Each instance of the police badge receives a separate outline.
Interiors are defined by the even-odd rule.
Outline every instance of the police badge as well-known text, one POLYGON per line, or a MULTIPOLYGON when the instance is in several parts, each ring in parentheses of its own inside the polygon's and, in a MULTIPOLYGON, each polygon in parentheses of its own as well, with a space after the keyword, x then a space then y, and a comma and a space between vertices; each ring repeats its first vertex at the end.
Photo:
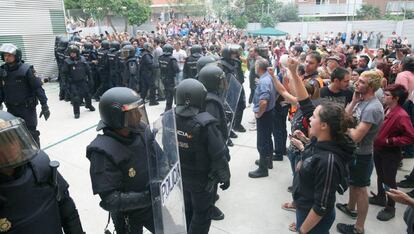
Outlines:
POLYGON ((1 218, 0 221, 0 232, 6 232, 10 230, 12 225, 11 226, 11 222, 6 218, 1 218))
POLYGON ((132 178, 136 176, 136 172, 134 168, 130 168, 128 172, 129 177, 132 178))

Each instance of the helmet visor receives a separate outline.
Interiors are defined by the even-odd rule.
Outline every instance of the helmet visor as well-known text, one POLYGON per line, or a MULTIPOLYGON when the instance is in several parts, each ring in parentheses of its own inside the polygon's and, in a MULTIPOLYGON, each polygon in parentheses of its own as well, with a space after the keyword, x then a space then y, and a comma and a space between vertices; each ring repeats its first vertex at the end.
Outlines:
POLYGON ((18 48, 14 45, 10 43, 4 43, 0 48, 0 54, 6 53, 15 55, 17 54, 17 50, 18 48))
POLYGON ((130 104, 127 104, 122 106, 122 110, 125 112, 124 117, 124 126, 130 129, 136 129, 141 125, 139 124, 143 123, 147 125, 149 124, 148 118, 144 104, 141 100, 130 104))
POLYGON ((16 119, 9 121, 0 121, 0 168, 14 168, 19 166, 25 163, 35 157, 39 151, 39 149, 26 127, 24 123, 21 119, 16 119))

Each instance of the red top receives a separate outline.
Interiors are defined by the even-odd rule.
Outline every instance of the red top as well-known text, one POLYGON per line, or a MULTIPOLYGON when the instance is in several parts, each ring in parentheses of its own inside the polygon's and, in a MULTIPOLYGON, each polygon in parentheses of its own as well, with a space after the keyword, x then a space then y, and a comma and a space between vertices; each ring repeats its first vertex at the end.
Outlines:
MULTIPOLYGON (((406 112, 402 107, 398 105, 394 108, 384 117, 384 121, 374 142, 374 151, 403 147, 401 146, 409 145, 414 143, 414 129, 410 118, 406 112), (388 138, 388 143, 386 142, 388 138)), ((389 109, 388 107, 385 111, 386 114, 389 109)))

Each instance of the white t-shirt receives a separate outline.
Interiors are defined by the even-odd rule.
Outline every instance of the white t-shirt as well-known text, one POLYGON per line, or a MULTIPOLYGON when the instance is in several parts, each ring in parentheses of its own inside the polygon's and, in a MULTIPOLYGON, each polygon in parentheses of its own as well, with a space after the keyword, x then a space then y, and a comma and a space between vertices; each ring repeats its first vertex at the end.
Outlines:
POLYGON ((187 56, 187 54, 184 50, 180 49, 179 51, 175 50, 173 52, 173 57, 177 60, 179 67, 182 72, 184 64, 184 63, 187 56))

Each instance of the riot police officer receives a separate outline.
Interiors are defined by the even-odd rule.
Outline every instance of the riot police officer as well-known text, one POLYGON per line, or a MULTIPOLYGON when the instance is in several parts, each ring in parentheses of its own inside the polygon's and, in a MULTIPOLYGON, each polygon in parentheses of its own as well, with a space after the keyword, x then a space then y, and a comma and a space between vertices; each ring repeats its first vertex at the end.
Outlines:
POLYGON ((38 147, 29 134, 23 120, 3 111, 0 111, 0 233, 21 234, 28 233, 79 234, 84 233, 82 228, 77 209, 68 191, 68 184, 57 170, 58 162, 51 162, 48 156, 42 151, 38 147))
POLYGON ((68 46, 69 42, 66 38, 61 38, 59 42, 58 46, 56 50, 56 59, 58 67, 58 78, 60 91, 59 92, 59 100, 63 100, 68 101, 70 100, 69 93, 65 93, 66 90, 65 83, 64 79, 62 78, 61 71, 64 61, 67 57, 66 51, 68 46))
POLYGON ((155 86, 154 61, 152 53, 152 46, 149 42, 145 42, 142 49, 141 53, 140 62, 140 72, 139 70, 140 75, 139 75, 141 83, 141 95, 144 100, 147 96, 149 90, 149 105, 152 106, 160 104, 156 101, 155 96, 156 87, 155 86))
POLYGON ((108 62, 110 74, 110 77, 111 87, 119 87, 121 82, 120 69, 120 63, 119 59, 120 55, 120 43, 117 41, 112 41, 110 44, 110 49, 108 53, 108 62))
POLYGON ((196 77, 198 77, 198 73, 200 72, 203 67, 211 63, 216 63, 217 61, 215 57, 210 55, 205 55, 207 56, 202 56, 197 62, 196 67, 197 65, 197 73, 196 77))
POLYGON ((190 56, 186 58, 183 69, 183 77, 184 79, 191 78, 195 78, 198 72, 197 67, 197 62, 202 56, 202 47, 199 45, 195 45, 191 47, 190 51, 191 55, 190 56))
POLYGON ((71 45, 68 50, 69 58, 66 59, 62 68, 62 74, 70 88, 71 97, 71 101, 73 106, 73 110, 75 119, 78 119, 80 116, 80 105, 83 99, 85 99, 85 107, 91 111, 95 111, 95 108, 92 106, 88 83, 92 78, 90 68, 85 58, 82 56, 80 54, 79 48, 75 45, 71 45))
POLYGON ((94 94, 99 86, 99 77, 97 69, 98 58, 97 57, 97 53, 92 43, 88 41, 89 42, 85 42, 83 46, 84 48, 81 53, 84 57, 88 63, 88 64, 91 69, 91 75, 92 79, 88 81, 89 89, 91 94, 94 94))
POLYGON ((215 194, 214 188, 217 183, 222 183, 220 187, 224 190, 230 186, 230 172, 228 162, 226 156, 226 147, 218 126, 217 120, 207 112, 200 112, 204 104, 207 92, 204 86, 198 81, 194 79, 185 79, 178 84, 176 88, 176 115, 177 136, 179 144, 179 150, 184 193, 185 207, 187 225, 189 234, 203 234, 208 233, 211 222, 211 212, 214 204, 215 194))
POLYGON ((100 206, 105 210, 110 212, 115 225, 116 233, 120 234, 131 233, 142 233, 143 226, 154 234, 154 224, 149 183, 148 158, 149 156, 146 148, 149 144, 152 134, 147 124, 148 122, 143 101, 136 92, 131 89, 123 87, 116 87, 109 90, 102 95, 99 105, 99 110, 101 119, 96 130, 103 130, 103 134, 96 137, 87 148, 87 157, 90 161, 90 173, 92 184, 93 194, 99 194, 101 199, 100 206))
MULTIPOLYGON (((244 82, 244 75, 241 68, 240 53, 241 47, 238 45, 226 45, 223 49, 221 58, 219 63, 221 67, 225 73, 227 78, 231 76, 235 77, 242 85, 244 82)), ((246 130, 241 124, 244 109, 246 108, 244 88, 242 89, 239 100, 235 114, 233 128, 236 131, 241 132, 245 132, 246 130)))
POLYGON ((32 66, 22 61, 22 52, 14 44, 6 43, 0 47, 0 55, 5 64, 0 67, 0 104, 4 102, 6 104, 7 110, 10 113, 25 120, 25 122, 31 134, 36 142, 40 145, 40 140, 39 138, 40 132, 36 130, 37 126, 37 116, 36 107, 39 101, 42 106, 41 110, 40 117, 44 116, 46 121, 50 116, 50 112, 47 103, 47 98, 40 79, 34 75, 33 68, 32 66))
MULTIPOLYGON (((218 120, 218 124, 220 131, 222 134, 222 138, 225 142, 228 140, 229 130, 228 131, 226 116, 223 104, 223 95, 225 90, 228 86, 226 82, 225 75, 221 68, 214 64, 210 64, 201 69, 198 76, 199 81, 206 87, 208 93, 207 94, 205 102, 205 111, 210 114, 218 120)), ((218 207, 214 206, 212 212, 212 220, 220 220, 224 219, 224 214, 218 207)), ((226 148, 226 154, 229 161, 230 159, 229 150, 226 148)), ((217 194, 217 184, 215 187, 215 191, 217 194)))
POLYGON ((108 55, 108 54, 110 47, 110 43, 108 40, 104 40, 101 44, 101 48, 97 51, 98 63, 97 68, 99 75, 100 81, 100 85, 94 95, 94 99, 98 101, 99 101, 100 96, 107 90, 112 87, 111 86, 111 82, 109 74, 108 55))
POLYGON ((173 48, 170 44, 165 44, 163 47, 163 53, 159 58, 159 62, 161 74, 161 79, 163 83, 165 91, 166 105, 165 111, 169 110, 172 108, 173 98, 173 93, 175 85, 175 78, 180 71, 177 61, 172 55, 174 49, 173 48))
POLYGON ((122 48, 121 52, 121 56, 124 61, 123 76, 123 78, 122 78, 124 86, 128 87, 138 92, 140 87, 139 86, 139 65, 137 60, 135 56, 135 48, 131 45, 127 45, 122 48))

